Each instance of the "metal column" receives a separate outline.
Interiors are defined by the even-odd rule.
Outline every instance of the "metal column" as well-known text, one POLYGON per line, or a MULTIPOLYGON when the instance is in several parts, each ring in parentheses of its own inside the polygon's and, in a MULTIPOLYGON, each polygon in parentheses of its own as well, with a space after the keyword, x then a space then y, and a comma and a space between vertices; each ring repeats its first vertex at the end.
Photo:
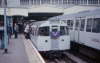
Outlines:
POLYGON ((6 7, 6 0, 3 0, 4 6, 3 4, 4 8, 4 52, 7 53, 8 42, 7 41, 7 21, 6 10, 7 10, 6 7))

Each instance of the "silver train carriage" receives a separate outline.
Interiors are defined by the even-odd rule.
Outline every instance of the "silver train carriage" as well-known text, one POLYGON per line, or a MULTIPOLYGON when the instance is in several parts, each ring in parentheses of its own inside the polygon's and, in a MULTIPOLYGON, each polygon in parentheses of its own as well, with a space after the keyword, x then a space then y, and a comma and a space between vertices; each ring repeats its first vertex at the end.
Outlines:
MULTIPOLYGON (((77 14, 67 15, 60 16, 61 21, 64 21, 68 26, 70 30, 70 38, 72 42, 85 46, 89 47, 90 48, 100 51, 100 8, 89 12, 84 12, 82 13, 81 11, 81 14, 77 14)), ((74 49, 75 47, 76 46, 73 47, 74 49)), ((79 45, 75 45, 77 46, 79 45)))
POLYGON ((32 30, 31 35, 31 39, 33 43, 36 47, 38 50, 39 51, 52 51, 50 50, 56 51, 69 50, 70 48, 70 41, 69 30, 67 26, 64 22, 56 21, 43 21, 45 22, 41 21, 43 22, 33 22, 35 23, 31 26, 32 30))

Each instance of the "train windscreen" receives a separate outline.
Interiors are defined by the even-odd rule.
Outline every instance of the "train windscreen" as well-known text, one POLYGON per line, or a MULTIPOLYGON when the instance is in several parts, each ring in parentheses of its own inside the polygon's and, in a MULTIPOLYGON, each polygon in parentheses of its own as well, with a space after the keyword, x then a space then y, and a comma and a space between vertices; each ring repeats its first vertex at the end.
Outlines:
POLYGON ((49 27, 48 26, 46 27, 40 27, 38 31, 38 35, 43 36, 49 36, 49 27))

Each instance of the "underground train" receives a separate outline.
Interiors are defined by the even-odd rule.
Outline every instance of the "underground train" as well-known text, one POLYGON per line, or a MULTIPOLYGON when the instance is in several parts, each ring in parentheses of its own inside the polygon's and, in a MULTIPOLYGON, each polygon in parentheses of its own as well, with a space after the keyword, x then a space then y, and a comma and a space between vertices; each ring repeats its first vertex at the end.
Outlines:
POLYGON ((68 26, 70 30, 70 34, 71 46, 71 50, 80 52, 86 55, 91 57, 91 53, 92 55, 92 57, 96 55, 96 57, 99 56, 100 58, 100 12, 95 11, 90 13, 88 11, 86 14, 72 15, 69 16, 65 15, 60 17, 61 21, 64 21, 68 26))
POLYGON ((58 20, 59 21, 55 20, 49 20, 47 21, 32 22, 34 23, 31 25, 31 29, 32 31, 30 35, 31 37, 31 39, 33 43, 36 47, 38 51, 42 52, 43 50, 43 52, 46 51, 60 51, 69 50, 70 48, 70 41, 69 30, 67 26, 64 22, 61 22, 58 20))
POLYGON ((81 44, 82 44, 95 49, 100 50, 100 16, 89 16, 81 18, 76 18, 73 20, 71 19, 67 20, 67 24, 69 25, 70 29, 70 33, 71 41, 81 44))

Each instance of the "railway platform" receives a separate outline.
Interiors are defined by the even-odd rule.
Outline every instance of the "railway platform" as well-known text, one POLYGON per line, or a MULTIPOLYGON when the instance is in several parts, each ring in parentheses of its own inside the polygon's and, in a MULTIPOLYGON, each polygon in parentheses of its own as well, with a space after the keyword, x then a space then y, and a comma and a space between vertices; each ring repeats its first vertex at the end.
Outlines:
POLYGON ((25 39, 23 35, 18 35, 18 38, 16 39, 12 37, 10 40, 10 42, 8 48, 8 53, 6 54, 2 53, 4 52, 4 50, 0 50, 0 63, 45 63, 41 56, 36 49, 32 44, 30 40, 25 39))

